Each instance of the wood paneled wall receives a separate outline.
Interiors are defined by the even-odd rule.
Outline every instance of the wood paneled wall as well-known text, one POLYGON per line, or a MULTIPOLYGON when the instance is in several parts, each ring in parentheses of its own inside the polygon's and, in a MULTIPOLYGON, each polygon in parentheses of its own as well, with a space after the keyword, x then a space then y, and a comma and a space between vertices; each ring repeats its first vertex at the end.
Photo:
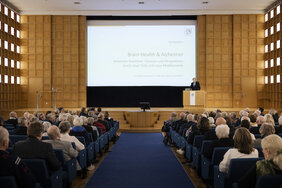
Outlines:
POLYGON ((22 107, 36 107, 36 92, 38 92, 39 100, 39 108, 54 107, 55 91, 56 89, 56 107, 62 106, 67 107, 80 107, 86 105, 86 16, 22 16, 22 50, 22 61, 25 66, 23 68, 25 73, 26 83, 23 87, 22 101, 23 101, 22 107))
POLYGON ((263 89, 263 53, 264 46, 263 37, 264 28, 263 15, 209 15, 205 16, 198 16, 198 43, 197 66, 198 78, 203 87, 207 92, 207 107, 257 107, 258 105, 262 105, 257 96, 263 89))

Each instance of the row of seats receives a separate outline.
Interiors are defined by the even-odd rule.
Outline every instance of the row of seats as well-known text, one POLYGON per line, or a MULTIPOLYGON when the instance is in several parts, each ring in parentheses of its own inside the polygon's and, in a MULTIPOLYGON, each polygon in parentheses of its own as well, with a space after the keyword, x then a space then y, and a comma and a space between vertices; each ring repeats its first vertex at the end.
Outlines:
MULTIPOLYGON (((69 161, 65 161, 64 157, 63 150, 59 149, 54 149, 57 159, 62 163, 62 168, 54 172, 50 175, 48 172, 47 167, 44 160, 38 159, 22 159, 31 170, 39 184, 36 186, 47 188, 63 188, 63 177, 65 173, 66 175, 67 182, 70 187, 72 181, 77 175, 76 160, 83 170, 87 168, 87 164, 91 164, 96 158, 98 154, 103 155, 103 150, 106 151, 109 147, 109 143, 113 138, 119 128, 119 122, 115 122, 113 127, 109 131, 102 135, 94 142, 91 133, 88 133, 91 141, 87 146, 84 137, 78 136, 77 137, 78 140, 85 145, 85 149, 79 151, 78 158, 73 158, 69 161)), ((6 151, 12 152, 14 144, 19 141, 27 139, 27 136, 23 135, 9 135, 10 140, 9 147, 6 151)), ((0 177, 0 185, 4 187, 8 187, 17 188, 15 181, 13 177, 0 177)), ((48 136, 43 136, 42 139, 43 140, 49 139, 48 136)), ((74 149, 76 144, 72 143, 74 149)))
MULTIPOLYGON (((227 147, 223 147, 215 148, 213 152, 212 159, 208 159, 204 157, 203 152, 208 148, 212 141, 210 140, 204 140, 204 135, 198 135, 194 137, 193 145, 189 144, 185 138, 181 136, 175 131, 170 127, 170 131, 171 139, 175 144, 179 148, 185 148, 185 157, 192 165, 196 170, 199 175, 206 181, 210 183, 213 181, 213 187, 218 188, 234 187, 238 186, 236 182, 245 174, 241 172, 246 172, 259 160, 265 159, 264 158, 261 148, 256 148, 259 153, 259 158, 232 159, 230 163, 228 174, 219 171, 219 164, 223 159, 224 154, 231 148, 227 147)), ((282 183, 282 176, 261 176, 257 182, 256 187, 260 188, 267 187, 279 187, 282 183)))

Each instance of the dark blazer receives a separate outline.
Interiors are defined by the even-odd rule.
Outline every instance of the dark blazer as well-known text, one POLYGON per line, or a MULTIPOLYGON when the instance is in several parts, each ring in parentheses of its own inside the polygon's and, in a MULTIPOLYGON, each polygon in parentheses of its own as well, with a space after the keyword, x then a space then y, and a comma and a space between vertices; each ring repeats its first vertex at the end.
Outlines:
POLYGON ((18 124, 18 119, 8 119, 6 122, 10 124, 13 124, 16 129, 16 125, 18 124))
POLYGON ((279 127, 275 127, 275 132, 276 134, 281 133, 282 133, 282 126, 280 125, 279 127))
POLYGON ((204 140, 216 140, 219 138, 216 136, 215 129, 212 129, 207 132, 205 134, 204 140))
POLYGON ((260 131, 259 133, 260 126, 258 127, 252 127, 248 130, 253 134, 260 134, 260 131))
POLYGON ((34 158, 38 159, 42 159, 46 161, 46 164, 49 171, 55 171, 57 170, 62 166, 56 157, 51 144, 42 142, 35 137, 31 137, 29 136, 26 140, 20 141, 15 144, 14 149, 13 156, 18 156, 25 159, 30 159, 34 158))
POLYGON ((191 83, 190 88, 193 90, 200 90, 200 85, 198 81, 197 80, 195 85, 194 87, 193 82, 191 83))
POLYGON ((0 167, 1 165, 0 172, 0 176, 14 176, 18 187, 21 188, 34 187, 36 181, 33 175, 27 166, 23 163, 22 162, 19 157, 15 156, 11 156, 8 152, 1 150, 0 151, 0 167))
POLYGON ((27 135, 27 127, 25 126, 19 126, 19 127, 15 129, 13 133, 15 134, 13 135, 27 135))
POLYGON ((203 155, 207 158, 211 159, 213 154, 214 148, 217 147, 233 147, 234 145, 234 141, 232 139, 228 138, 223 138, 216 140, 212 141, 212 142, 208 148, 204 151, 203 155))

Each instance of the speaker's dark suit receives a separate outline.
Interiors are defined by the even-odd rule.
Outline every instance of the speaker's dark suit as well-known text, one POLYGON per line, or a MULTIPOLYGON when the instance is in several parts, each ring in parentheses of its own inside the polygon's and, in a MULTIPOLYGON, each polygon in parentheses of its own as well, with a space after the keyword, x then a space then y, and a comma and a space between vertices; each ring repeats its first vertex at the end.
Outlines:
POLYGON ((61 165, 57 158, 56 157, 51 144, 42 142, 35 137, 28 137, 27 140, 20 141, 15 144, 14 149, 13 155, 19 156, 20 157, 24 159, 31 159, 33 158, 38 159, 42 159, 46 161, 46 164, 49 171, 55 171, 59 169, 61 165))
POLYGON ((194 90, 200 90, 200 85, 198 81, 197 80, 194 87, 194 83, 192 82, 190 86, 191 89, 194 90))

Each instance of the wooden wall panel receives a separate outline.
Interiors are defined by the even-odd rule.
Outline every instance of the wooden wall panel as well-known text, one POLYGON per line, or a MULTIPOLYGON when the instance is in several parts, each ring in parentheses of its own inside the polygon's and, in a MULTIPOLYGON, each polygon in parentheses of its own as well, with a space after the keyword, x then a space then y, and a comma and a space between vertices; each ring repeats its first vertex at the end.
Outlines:
POLYGON ((24 107, 36 107, 36 91, 39 91, 39 107, 41 108, 54 107, 55 99, 55 90, 56 92, 56 107, 62 106, 67 107, 81 107, 86 105, 86 33, 86 16, 23 16, 23 24, 22 29, 24 34, 23 43, 25 51, 22 55, 22 58, 26 64, 26 68, 27 88, 23 92, 27 102, 24 107), (30 82, 36 80, 41 84, 35 85, 30 83, 30 82))
POLYGON ((206 16, 198 16, 198 50, 197 57, 198 77, 203 89, 207 90, 207 107, 256 107, 261 104, 260 100, 257 100, 257 95, 260 96, 263 89, 263 48, 263 15, 208 15, 206 16))

